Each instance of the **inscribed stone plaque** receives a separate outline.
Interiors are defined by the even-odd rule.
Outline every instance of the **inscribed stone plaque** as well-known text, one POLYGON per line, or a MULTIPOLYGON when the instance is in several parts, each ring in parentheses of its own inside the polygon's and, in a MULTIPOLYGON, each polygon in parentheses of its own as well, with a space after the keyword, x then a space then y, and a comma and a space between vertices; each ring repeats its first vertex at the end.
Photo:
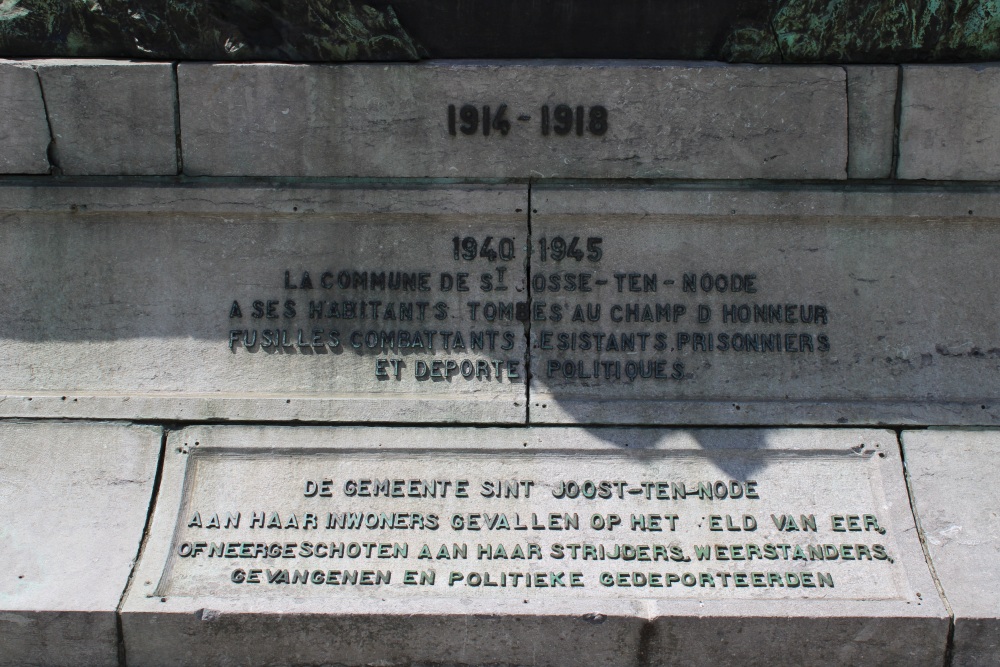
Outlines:
POLYGON ((191 175, 274 176, 527 178, 548 177, 615 178, 792 178, 845 179, 847 163, 847 112, 845 70, 826 66, 789 68, 698 63, 602 62, 570 63, 545 62, 316 65, 183 63, 177 66, 185 173, 191 175))
POLYGON ((0 311, 7 314, 0 326, 1 414, 14 416, 445 421, 524 422, 525 334, 517 315, 525 302, 526 189, 522 187, 299 187, 263 185, 254 188, 181 186, 117 188, 0 188, 0 311))
POLYGON ((171 435, 151 536, 122 614, 128 654, 144 664, 179 664, 238 643, 264 663, 294 644, 299 662, 318 661, 317 632, 341 663, 451 661, 461 664, 522 664, 533 649, 540 664, 629 664, 640 661, 642 624, 702 619, 702 633, 727 636, 735 613, 748 618, 813 617, 814 648, 835 642, 845 656, 867 654, 862 642, 836 624, 825 630, 823 616, 882 619, 897 634, 928 633, 902 650, 917 661, 943 655, 947 623, 913 529, 895 434, 876 430, 708 430, 550 429, 239 427, 192 427, 171 435), (503 642, 463 630, 469 616, 488 615, 494 628, 516 628, 503 642), (256 636, 247 629, 280 611, 284 637, 256 636), (559 630, 547 645, 535 632, 553 622, 559 630), (420 633, 422 618, 436 615, 437 632, 420 633))
POLYGON ((952 194, 922 190, 762 189, 541 187, 533 188, 531 284, 531 422, 644 423, 925 423, 996 424, 1000 415, 1000 293, 994 288, 995 248, 1000 247, 1000 199, 992 189, 952 194))
POLYGON ((1000 576, 1000 497, 996 484, 1000 471, 1000 432, 993 430, 932 430, 923 431, 903 431, 902 440, 914 501, 914 507, 933 567, 954 616, 952 664, 958 667, 995 665, 1000 652, 1000 603, 997 598, 995 584, 1000 576))
POLYGON ((4 422, 0 424, 0 505, 4 516, 0 526, 0 551, 4 560, 0 583, 0 665, 119 665, 116 611, 138 554, 154 484, 161 439, 160 428, 117 424, 23 423, 4 422))

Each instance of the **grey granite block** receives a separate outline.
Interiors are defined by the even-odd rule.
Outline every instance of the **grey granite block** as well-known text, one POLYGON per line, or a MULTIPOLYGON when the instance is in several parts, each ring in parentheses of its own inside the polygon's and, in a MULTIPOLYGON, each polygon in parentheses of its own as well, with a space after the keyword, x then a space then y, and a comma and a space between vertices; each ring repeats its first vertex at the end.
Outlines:
POLYGON ((995 250, 1000 244, 1000 199, 993 190, 954 193, 906 188, 847 191, 821 188, 725 189, 697 186, 631 187, 541 186, 532 190, 531 354, 532 376, 530 415, 531 423, 734 424, 927 424, 992 425, 1000 422, 1000 297, 994 287, 995 250))
POLYGON ((4 564, 0 582, 0 665, 118 665, 118 637, 116 611, 138 553, 149 508, 160 447, 160 429, 148 426, 39 422, 1 422, 0 427, 0 505, 5 515, 0 531, 4 564))
POLYGON ((849 147, 848 178, 875 179, 890 178, 894 146, 895 110, 897 88, 898 68, 890 66, 847 66, 849 147))
POLYGON ((0 174, 42 174, 50 172, 47 152, 50 139, 44 105, 37 75, 30 66, 19 62, 0 60, 0 174))
POLYGON ((121 612, 128 661, 141 665, 179 665, 197 661, 264 665, 321 664, 451 665, 850 664, 869 658, 885 664, 941 664, 949 625, 914 530, 895 434, 881 430, 737 429, 733 430, 408 428, 216 426, 188 428, 171 434, 149 540, 121 612))
POLYGON ((526 300, 527 187, 523 186, 471 186, 365 187, 309 185, 114 187, 43 187, 27 184, 0 188, 0 285, 0 340, 0 415, 101 418, 472 422, 525 422, 525 327, 518 318, 526 300))
POLYGON ((903 65, 900 129, 900 152, 897 172, 900 179, 963 180, 994 180, 1000 177, 1000 137, 994 131, 1000 119, 1000 66, 993 64, 969 64, 965 65, 903 65))
POLYGON ((957 667, 983 667, 996 664, 1000 649, 1000 602, 997 598, 995 585, 1000 573, 1000 494, 995 483, 1000 473, 1000 431, 931 429, 926 431, 903 431, 902 440, 916 514, 934 570, 953 614, 955 624, 951 664, 957 667))
POLYGON ((736 66, 712 63, 542 62, 497 63, 359 64, 336 66, 269 64, 179 64, 178 74, 185 173, 192 175, 254 175, 393 177, 776 178, 845 179, 847 155, 846 81, 843 68, 736 66))
POLYGON ((173 64, 93 60, 57 60, 34 61, 41 79, 54 140, 53 157, 56 166, 66 175, 173 175, 177 173, 176 92, 173 64))

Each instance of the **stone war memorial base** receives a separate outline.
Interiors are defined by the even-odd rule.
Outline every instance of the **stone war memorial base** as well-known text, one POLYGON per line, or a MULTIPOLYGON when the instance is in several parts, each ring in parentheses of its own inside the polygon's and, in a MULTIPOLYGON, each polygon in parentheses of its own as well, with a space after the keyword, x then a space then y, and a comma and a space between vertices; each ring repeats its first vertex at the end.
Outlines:
POLYGON ((0 555, 0 665, 345 665, 349 666, 992 665, 1000 661, 1000 493, 1000 294, 995 250, 1000 246, 1000 65, 773 65, 683 61, 443 61, 332 64, 58 59, 0 60, 0 555))

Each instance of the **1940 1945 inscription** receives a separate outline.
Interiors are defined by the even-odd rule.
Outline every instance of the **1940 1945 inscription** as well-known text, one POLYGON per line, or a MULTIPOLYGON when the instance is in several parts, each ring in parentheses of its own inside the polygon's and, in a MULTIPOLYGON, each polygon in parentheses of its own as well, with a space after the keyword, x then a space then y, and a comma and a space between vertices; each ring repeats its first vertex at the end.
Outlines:
POLYGON ((479 270, 405 270, 347 266, 298 271, 284 270, 277 298, 233 299, 228 314, 231 323, 248 320, 252 327, 229 330, 229 349, 253 352, 280 349, 310 349, 375 356, 371 365, 375 378, 402 381, 405 375, 416 380, 470 380, 501 383, 522 381, 524 359, 515 351, 523 336, 520 323, 526 319, 527 302, 517 300, 522 287, 511 282, 510 262, 516 261, 515 238, 506 237, 495 240, 489 234, 480 241, 471 236, 453 238, 455 262, 482 260, 479 270), (449 359, 411 359, 402 355, 433 355, 447 352, 449 359), (469 322, 470 328, 454 325, 469 322))

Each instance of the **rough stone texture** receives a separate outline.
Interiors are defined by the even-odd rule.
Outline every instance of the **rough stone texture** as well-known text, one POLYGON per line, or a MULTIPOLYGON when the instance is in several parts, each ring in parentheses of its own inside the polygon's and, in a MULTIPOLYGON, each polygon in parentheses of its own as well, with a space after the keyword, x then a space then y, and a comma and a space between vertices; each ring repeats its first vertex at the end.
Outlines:
POLYGON ((3 120, 0 124, 0 174, 43 174, 49 172, 49 164, 46 153, 50 140, 44 105, 37 75, 30 66, 18 62, 0 61, 0 116, 3 120))
POLYGON ((315 65, 179 64, 178 75, 185 174, 228 175, 407 177, 778 178, 842 179, 846 177, 847 139, 845 72, 841 67, 785 68, 719 65, 714 63, 648 64, 598 62, 563 64, 548 63, 376 65, 322 66, 315 65), (485 104, 494 120, 501 104, 506 104, 507 136, 495 127, 484 137, 481 125, 466 125, 472 135, 462 134, 461 108, 472 104, 480 117, 485 104), (595 105, 607 108, 607 130, 598 136, 590 130, 590 112, 595 105), (572 116, 565 136, 556 133, 556 107, 564 103, 572 116), (550 107, 551 134, 542 136, 542 105, 550 107), (448 104, 456 105, 455 136, 449 133, 448 104), (575 116, 578 105, 582 119, 578 136, 575 116))
POLYGON ((903 431, 902 440, 917 518, 936 575, 955 618, 952 665, 962 667, 995 665, 1000 651, 1000 607, 993 584, 1000 575, 1000 526, 996 520, 1000 510, 1000 494, 995 483, 1000 471, 1000 432, 991 430, 932 430, 925 431, 903 431))
POLYGON ((889 178, 891 174, 894 144, 895 107, 897 87, 898 71, 897 67, 877 66, 851 66, 846 68, 848 84, 848 113, 849 141, 848 178, 871 179, 889 178))
POLYGON ((838 655, 840 665, 868 658, 884 664, 941 664, 949 625, 914 531, 895 434, 876 430, 785 430, 514 429, 219 426, 190 428, 171 434, 151 534, 121 613, 128 660, 144 665, 181 665, 196 660, 215 662, 239 649, 247 664, 314 664, 336 654, 338 664, 520 664, 579 665, 710 664, 712 660, 761 665, 808 658, 807 648, 838 655), (374 586, 307 583, 238 583, 255 569, 278 571, 380 570, 390 572, 389 580, 374 586), (411 513, 440 517, 437 529, 326 528, 328 512, 411 513), (694 544, 788 544, 788 559, 697 559, 694 544), (450 480, 448 495, 414 497, 409 481, 401 481, 394 496, 354 494, 349 479, 450 480), (500 583, 504 572, 580 572, 579 587, 482 586, 474 583, 473 573, 500 583), (373 543, 407 545, 406 556, 311 557, 300 550, 308 544, 373 543), (759 572, 806 581, 804 573, 823 572, 833 578, 834 587, 740 586, 713 573, 759 572), (209 557, 209 543, 277 543, 296 543, 287 557, 209 557), (563 481, 607 480, 608 497, 558 498, 563 481), (555 545, 580 543, 607 550, 635 548, 632 557, 586 560, 566 546, 560 559, 555 545), (789 630, 809 635, 808 647, 752 640, 765 630, 779 637, 789 630), (636 572, 661 586, 601 585, 602 572, 632 578, 636 572), (663 582, 690 572, 710 572, 714 587, 663 582), (705 480, 725 480, 726 494, 698 499, 694 487, 705 480), (834 515, 872 515, 872 523, 835 531, 834 515), (659 481, 686 482, 691 495, 664 500, 675 488, 639 485, 659 481), (407 586, 404 571, 435 571, 434 584, 407 586), (277 513, 282 528, 253 527, 253 512, 277 513), (579 527, 543 528, 553 516, 578 515, 579 527), (478 558, 479 546, 504 544, 508 557, 478 558), (518 494, 495 497, 486 485, 513 481, 518 494), (837 559, 808 557, 810 544, 838 550, 837 559), (537 544, 540 558, 518 559, 513 548, 537 544), (658 545, 666 556, 653 560, 651 546, 643 559, 635 545, 658 545), (609 530, 591 523, 594 515, 623 521, 609 530), (791 515, 796 530, 780 530, 773 515, 791 515), (631 526, 652 514, 661 518, 646 531, 631 526), (732 529, 748 517, 758 524, 751 534, 732 529), (500 512, 513 529, 485 527, 500 512), (457 494, 458 480, 467 480, 469 498, 457 494), (467 545, 468 557, 455 556, 454 545, 467 545), (424 543, 437 558, 418 558, 424 543), (814 516, 815 533, 801 515, 814 516), (226 524, 238 512, 241 525, 226 524), (453 557, 440 559, 442 545, 453 557))
POLYGON ((65 175, 173 175, 177 174, 176 99, 173 66, 169 63, 146 63, 123 61, 44 60, 35 62, 41 80, 54 140, 52 158, 56 167, 65 175))
POLYGON ((841 424, 884 423, 996 425, 1000 420, 1000 299, 991 282, 1000 235, 1000 198, 992 189, 952 194, 907 188, 849 191, 822 188, 720 189, 694 186, 597 188, 535 185, 532 194, 532 289, 530 422, 668 424, 729 423, 841 424), (558 237, 567 248, 575 238, 579 259, 557 259, 552 244, 558 237), (567 273, 588 275, 590 292, 568 291, 567 273), (592 261, 586 243, 601 238, 601 260, 592 261), (731 291, 752 275, 754 293, 731 291), (709 321, 699 322, 700 307, 711 309, 709 321), (695 291, 689 291, 683 276, 695 275, 695 291), (547 256, 541 257, 542 238, 547 239, 547 256), (770 307, 760 317, 755 307, 770 307))
POLYGON ((900 152, 897 173, 900 179, 977 180, 993 180, 1000 177, 1000 137, 994 131, 1000 120, 1000 65, 975 65, 904 66, 901 95, 900 152))
POLYGON ((523 186, 471 186, 367 187, 258 184, 254 187, 200 185, 126 188, 46 187, 25 183, 0 190, 0 264, 7 268, 0 280, 0 310, 8 314, 0 325, 0 414, 14 416, 272 420, 524 422, 525 415, 525 333, 515 308, 524 299, 527 188, 523 186), (455 259, 454 238, 492 241, 486 255, 455 259), (384 285, 354 283, 364 273, 388 275, 384 285), (506 304, 504 315, 486 309, 486 301, 506 304), (459 291, 458 273, 468 274, 466 291, 459 291), (309 316, 312 301, 323 302, 315 317, 309 316), (473 321, 469 303, 482 303, 473 321), (424 272, 423 286, 410 278, 424 272), (314 288, 305 289, 307 271, 314 288))
POLYGON ((143 536, 160 447, 160 428, 109 424, 27 423, 1 422, 0 427, 0 502, 4 515, 0 533, 5 563, 0 583, 0 665, 118 665, 118 634, 115 616, 143 536))

